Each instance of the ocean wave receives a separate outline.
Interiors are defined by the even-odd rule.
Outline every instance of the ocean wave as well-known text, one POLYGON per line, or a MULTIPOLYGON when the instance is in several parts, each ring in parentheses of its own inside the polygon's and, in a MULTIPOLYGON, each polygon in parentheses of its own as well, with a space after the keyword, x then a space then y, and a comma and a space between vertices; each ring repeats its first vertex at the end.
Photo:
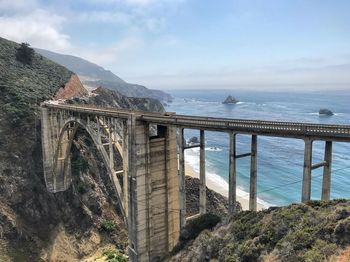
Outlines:
POLYGON ((219 152, 220 152, 224 149, 217 147, 208 147, 210 148, 205 148, 206 151, 219 152))
MULTIPOLYGON (((309 115, 320 115, 319 112, 312 112, 310 113, 306 113, 309 115)), ((344 113, 334 113, 334 112, 332 113, 336 116, 342 116, 346 114, 344 113)))

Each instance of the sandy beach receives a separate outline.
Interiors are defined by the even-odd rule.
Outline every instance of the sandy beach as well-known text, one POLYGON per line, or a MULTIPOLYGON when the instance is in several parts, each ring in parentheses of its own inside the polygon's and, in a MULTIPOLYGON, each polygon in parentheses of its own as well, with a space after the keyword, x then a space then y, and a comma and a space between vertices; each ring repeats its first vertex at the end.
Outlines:
MULTIPOLYGON (((212 177, 208 176, 206 178, 206 183, 207 187, 226 197, 228 197, 228 188, 229 187, 225 188, 216 181, 212 177)), ((249 208, 249 194, 246 194, 246 197, 241 196, 237 195, 237 201, 241 203, 243 210, 248 210, 249 208)), ((186 162, 185 167, 185 172, 186 176, 190 176, 192 177, 199 178, 199 174, 188 164, 186 162)), ((267 207, 265 207, 265 206, 258 201, 257 206, 257 210, 261 210, 267 207)))

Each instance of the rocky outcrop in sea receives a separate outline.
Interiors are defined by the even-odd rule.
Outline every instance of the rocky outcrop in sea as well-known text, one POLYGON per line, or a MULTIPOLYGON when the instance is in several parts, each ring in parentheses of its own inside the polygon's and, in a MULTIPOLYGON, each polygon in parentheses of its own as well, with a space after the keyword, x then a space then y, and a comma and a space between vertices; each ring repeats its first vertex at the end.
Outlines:
POLYGON ((240 102, 233 96, 230 95, 221 103, 226 104, 237 104, 235 103, 240 102))

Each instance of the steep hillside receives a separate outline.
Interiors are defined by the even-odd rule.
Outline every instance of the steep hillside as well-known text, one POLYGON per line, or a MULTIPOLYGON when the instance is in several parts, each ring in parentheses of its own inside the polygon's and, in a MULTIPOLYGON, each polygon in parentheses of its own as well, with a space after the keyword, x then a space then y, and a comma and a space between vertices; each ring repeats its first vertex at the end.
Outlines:
POLYGON ((212 231, 204 231, 191 243, 169 261, 240 261, 250 262, 259 261, 272 262, 279 261, 294 262, 348 261, 350 252, 347 248, 350 244, 350 201, 343 200, 327 201, 313 201, 306 204, 294 204, 287 207, 273 208, 263 211, 257 212, 243 211, 232 217, 229 223, 221 226, 212 231))
POLYGON ((172 98, 170 95, 162 91, 158 90, 147 89, 146 87, 140 85, 127 83, 119 77, 114 74, 110 71, 106 70, 102 67, 86 60, 75 56, 67 55, 60 54, 46 50, 40 49, 36 49, 37 52, 57 63, 62 65, 71 70, 80 76, 83 83, 89 86, 97 88, 98 87, 103 87, 111 89, 117 91, 126 96, 131 97, 143 97, 154 98, 166 102, 170 102, 172 98))
MULTIPOLYGON (((41 144, 40 113, 39 106, 44 100, 56 98, 68 98, 87 94, 77 77, 70 71, 36 53, 29 64, 18 61, 16 55, 19 44, 0 38, 0 187, 0 261, 77 261, 107 246, 124 250, 127 242, 126 228, 120 214, 113 188, 95 147, 88 135, 82 130, 78 131, 72 150, 72 168, 73 184, 67 191, 55 194, 48 193, 45 186, 42 167, 41 144)), ((145 109, 144 102, 140 107, 124 96, 114 92, 102 91, 89 101, 88 97, 83 98, 86 103, 109 103, 109 106, 145 109)), ((158 102, 153 109, 162 110, 162 105, 158 102)), ((117 154, 115 161, 120 161, 117 154)))
MULTIPOLYGON (((118 210, 113 199, 114 192, 106 179, 106 172, 98 161, 89 161, 89 168, 85 170, 78 169, 75 173, 73 186, 66 192, 51 194, 47 192, 44 181, 42 168, 40 124, 40 113, 39 106, 40 102, 54 97, 58 90, 66 94, 77 95, 86 93, 79 81, 71 71, 35 53, 30 64, 20 62, 15 58, 19 44, 0 38, 0 44, 0 152, 0 261, 72 261, 89 254, 107 243, 122 244, 126 242, 125 226, 118 215, 118 210), (82 178, 96 184, 95 191, 87 196, 79 188, 79 182, 82 178), (100 228, 103 222, 113 220, 113 232, 106 232, 100 228)), ((83 145, 82 143, 75 143, 72 153, 76 155, 82 151, 73 150, 83 145)), ((94 147, 90 146, 89 152, 95 152, 94 147)))

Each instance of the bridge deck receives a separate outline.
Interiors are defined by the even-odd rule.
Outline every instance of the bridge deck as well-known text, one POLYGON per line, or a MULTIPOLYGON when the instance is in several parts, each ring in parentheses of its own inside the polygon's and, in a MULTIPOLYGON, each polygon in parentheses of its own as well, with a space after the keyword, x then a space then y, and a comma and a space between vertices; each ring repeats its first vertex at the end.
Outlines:
POLYGON ((93 114, 104 116, 109 116, 127 119, 133 114, 137 119, 156 124, 177 126, 185 128, 225 132, 234 132, 244 134, 252 134, 270 136, 301 138, 310 137, 316 140, 325 140, 346 142, 350 142, 350 125, 321 124, 309 123, 288 122, 276 121, 251 120, 208 117, 177 115, 174 113, 154 113, 139 111, 121 109, 103 108, 94 106, 54 104, 44 103, 42 106, 80 113, 93 114))

